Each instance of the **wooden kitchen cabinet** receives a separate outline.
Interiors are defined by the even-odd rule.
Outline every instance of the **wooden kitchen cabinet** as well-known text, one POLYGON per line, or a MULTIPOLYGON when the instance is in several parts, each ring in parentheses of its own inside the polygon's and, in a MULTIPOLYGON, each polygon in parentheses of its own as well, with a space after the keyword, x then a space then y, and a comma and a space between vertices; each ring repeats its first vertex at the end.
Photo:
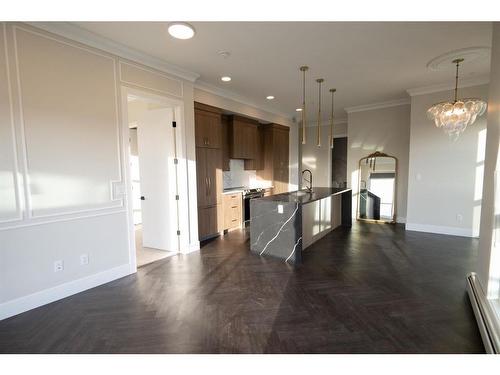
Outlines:
POLYGON ((222 115, 222 143, 221 147, 222 153, 222 170, 225 171, 230 171, 230 166, 229 143, 229 116, 225 115, 222 115))
POLYGON ((215 206, 202 208, 198 208, 198 220, 199 238, 201 239, 206 238, 215 234, 222 231, 222 209, 220 204, 215 206))
POLYGON ((223 194, 223 229, 227 230, 235 228, 240 228, 242 225, 242 193, 233 193, 229 194, 223 194))
POLYGON ((195 142, 197 147, 220 149, 222 144, 222 131, 221 110, 217 108, 199 103, 195 103, 195 142))
POLYGON ((271 181, 273 187, 273 194, 288 192, 289 170, 289 128, 278 124, 262 125, 263 139, 263 168, 257 171, 258 178, 262 180, 271 181))
POLYGON ((222 175, 222 165, 221 150, 204 148, 196 148, 197 171, 198 205, 202 207, 215 205, 221 203, 221 196, 223 188, 222 175))
POLYGON ((244 160, 244 170, 260 170, 264 168, 263 164, 264 144, 264 133, 260 124, 258 127, 257 134, 255 142, 255 151, 253 159, 248 159, 244 160))
POLYGON ((222 171, 222 131, 221 110, 213 107, 198 103, 195 103, 195 129, 196 153, 197 191, 199 238, 204 239, 222 232, 223 222, 222 195, 223 188, 222 171))
POLYGON ((234 115, 235 116, 230 116, 228 128, 229 156, 233 159, 253 159, 257 156, 258 148, 257 144, 259 136, 258 131, 258 123, 257 121, 234 115))

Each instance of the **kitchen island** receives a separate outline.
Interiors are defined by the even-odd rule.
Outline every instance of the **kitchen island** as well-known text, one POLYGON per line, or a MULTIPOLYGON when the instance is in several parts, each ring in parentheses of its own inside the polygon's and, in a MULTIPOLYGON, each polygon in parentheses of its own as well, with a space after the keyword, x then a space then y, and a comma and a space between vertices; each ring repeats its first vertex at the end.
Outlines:
POLYGON ((351 189, 316 187, 313 191, 303 190, 274 195, 262 198, 250 200, 250 247, 252 252, 261 256, 268 256, 280 259, 291 264, 302 263, 302 251, 331 231, 341 225, 350 227, 352 223, 352 215, 351 210, 352 194, 351 189))

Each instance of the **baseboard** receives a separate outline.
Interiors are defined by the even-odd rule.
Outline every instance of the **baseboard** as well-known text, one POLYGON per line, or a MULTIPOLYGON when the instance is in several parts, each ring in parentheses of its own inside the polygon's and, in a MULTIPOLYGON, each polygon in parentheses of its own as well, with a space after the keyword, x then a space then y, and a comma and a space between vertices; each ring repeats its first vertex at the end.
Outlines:
POLYGON ((198 241, 195 242, 190 244, 189 245, 187 248, 183 249, 181 249, 180 253, 184 254, 188 254, 193 252, 201 250, 200 249, 200 242, 198 241))
POLYGON ((467 290, 471 304, 477 323, 478 327, 486 352, 492 354, 500 354, 500 329, 498 323, 498 319, 491 307, 477 278, 475 273, 470 273, 467 277, 467 290))
POLYGON ((0 320, 2 320, 27 311, 50 303, 70 296, 109 282, 131 274, 129 263, 120 266, 95 274, 75 280, 47 289, 22 297, 0 304, 0 320))
POLYGON ((421 224, 410 223, 406 223, 405 227, 407 231, 414 231, 441 234, 468 237, 475 237, 472 230, 473 229, 442 226, 438 226, 421 224))

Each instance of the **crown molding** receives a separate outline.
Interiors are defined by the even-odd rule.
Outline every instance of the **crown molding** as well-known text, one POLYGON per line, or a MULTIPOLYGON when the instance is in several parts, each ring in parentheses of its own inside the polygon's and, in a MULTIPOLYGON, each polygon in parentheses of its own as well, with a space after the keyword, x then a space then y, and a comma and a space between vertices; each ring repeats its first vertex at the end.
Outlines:
POLYGON ((186 80, 192 82, 196 81, 200 76, 199 74, 182 68, 158 58, 144 53, 84 29, 69 22, 25 22, 31 26, 55 34, 110 53, 122 58, 127 59, 139 63, 166 73, 186 80))
POLYGON ((267 112, 274 115, 279 116, 291 121, 293 117, 286 113, 274 110, 273 108, 261 105, 254 102, 250 99, 246 97, 236 93, 229 90, 224 89, 212 84, 203 81, 197 80, 194 86, 196 90, 197 89, 222 97, 246 105, 253 107, 262 111, 267 112))
POLYGON ((355 106, 347 107, 343 109, 349 114, 351 113, 379 109, 411 104, 410 103, 410 99, 408 98, 399 99, 390 101, 379 102, 370 104, 355 106))
MULTIPOLYGON (((451 80, 448 83, 432 85, 421 87, 409 89, 406 90, 410 96, 414 96, 428 94, 437 92, 453 90, 455 88, 455 84, 451 80)), ((483 85, 489 83, 489 75, 485 76, 482 76, 460 80, 458 87, 462 88, 483 85)))

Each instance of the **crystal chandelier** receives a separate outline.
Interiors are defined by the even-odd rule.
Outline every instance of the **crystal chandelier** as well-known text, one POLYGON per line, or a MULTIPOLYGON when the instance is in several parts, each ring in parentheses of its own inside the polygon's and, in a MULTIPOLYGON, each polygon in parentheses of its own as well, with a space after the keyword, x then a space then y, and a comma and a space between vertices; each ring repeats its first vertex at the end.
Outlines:
POLYGON ((468 125, 472 125, 475 121, 477 117, 482 115, 485 111, 487 106, 486 102, 480 99, 474 98, 470 98, 458 100, 458 74, 459 64, 465 60, 461 58, 453 60, 456 65, 455 93, 453 102, 443 102, 435 104, 427 111, 429 118, 435 122, 436 127, 440 128, 453 139, 456 140, 468 125))

